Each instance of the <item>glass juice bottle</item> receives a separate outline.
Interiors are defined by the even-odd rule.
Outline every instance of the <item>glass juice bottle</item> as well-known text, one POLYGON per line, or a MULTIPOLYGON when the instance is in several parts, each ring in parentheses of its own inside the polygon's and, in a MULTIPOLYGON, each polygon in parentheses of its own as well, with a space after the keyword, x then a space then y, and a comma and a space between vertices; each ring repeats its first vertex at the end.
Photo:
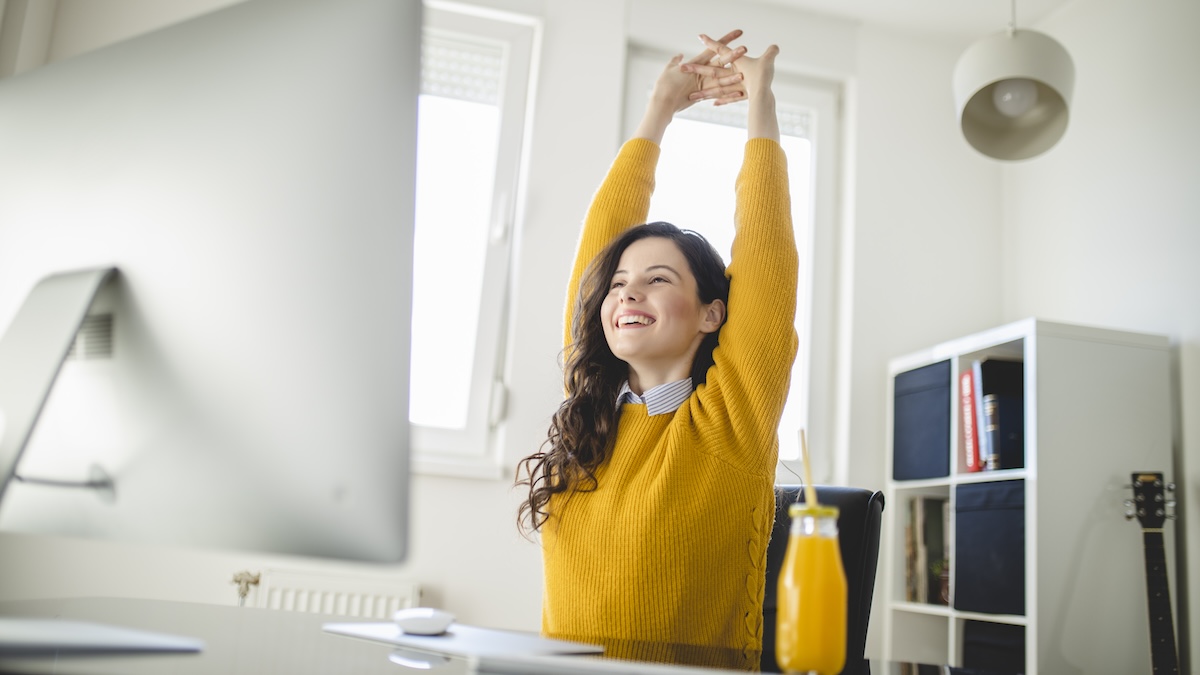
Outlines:
POLYGON ((784 563, 778 580, 776 650, 777 661, 784 673, 817 673, 821 675, 837 675, 844 667, 846 643, 847 584, 839 545, 837 524, 838 510, 833 507, 795 503, 788 508, 792 522, 784 563))

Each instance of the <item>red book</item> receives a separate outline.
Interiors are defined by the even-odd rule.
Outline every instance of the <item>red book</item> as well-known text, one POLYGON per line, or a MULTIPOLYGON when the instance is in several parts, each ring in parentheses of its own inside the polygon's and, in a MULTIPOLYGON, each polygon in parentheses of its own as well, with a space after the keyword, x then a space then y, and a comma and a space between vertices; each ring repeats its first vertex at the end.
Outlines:
POLYGON ((965 464, 967 472, 977 472, 983 469, 980 452, 980 431, 977 427, 977 422, 974 377, 973 370, 967 369, 960 374, 960 385, 959 389, 960 399, 960 423, 961 433, 965 455, 965 464))

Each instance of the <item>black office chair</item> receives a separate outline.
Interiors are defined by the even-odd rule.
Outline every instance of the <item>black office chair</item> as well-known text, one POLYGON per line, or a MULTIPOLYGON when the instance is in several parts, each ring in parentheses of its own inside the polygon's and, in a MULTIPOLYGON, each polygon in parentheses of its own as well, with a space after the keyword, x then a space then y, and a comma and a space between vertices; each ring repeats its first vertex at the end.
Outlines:
MULTIPOLYGON (((847 592, 848 598, 846 660, 842 675, 869 675, 870 668, 865 656, 865 644, 875 581, 880 541, 881 516, 884 505, 883 493, 859 488, 832 486, 816 486, 818 503, 837 507, 839 511, 838 525, 840 550, 847 578, 847 592)), ((766 586, 763 609, 764 617, 764 634, 761 667, 762 672, 781 672, 775 655, 778 577, 785 557, 790 526, 789 506, 798 500, 804 502, 803 487, 798 485, 777 485, 775 519, 767 554, 766 586)))

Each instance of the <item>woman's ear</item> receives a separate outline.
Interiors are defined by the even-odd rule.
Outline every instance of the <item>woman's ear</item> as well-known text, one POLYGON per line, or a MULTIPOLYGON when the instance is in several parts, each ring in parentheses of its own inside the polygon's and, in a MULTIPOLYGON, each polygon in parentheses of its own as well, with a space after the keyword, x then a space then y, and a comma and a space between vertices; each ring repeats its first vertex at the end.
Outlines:
POLYGON ((724 301, 718 298, 704 306, 704 315, 701 328, 701 332, 708 333, 714 333, 720 328, 724 321, 726 314, 726 307, 724 301))

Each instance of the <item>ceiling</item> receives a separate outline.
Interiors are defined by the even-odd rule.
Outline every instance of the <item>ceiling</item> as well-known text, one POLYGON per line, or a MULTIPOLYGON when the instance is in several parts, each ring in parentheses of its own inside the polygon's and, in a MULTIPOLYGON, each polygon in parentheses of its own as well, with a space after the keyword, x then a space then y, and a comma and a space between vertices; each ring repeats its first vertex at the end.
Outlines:
MULTIPOLYGON (((1000 31, 1007 27, 1012 17, 1013 2, 1002 0, 759 0, 764 3, 793 8, 819 14, 849 19, 910 33, 931 35, 951 40, 970 41, 982 36, 1000 31)), ((1072 0, 1022 0, 1016 4, 1017 28, 1030 27, 1066 4, 1072 0)))

